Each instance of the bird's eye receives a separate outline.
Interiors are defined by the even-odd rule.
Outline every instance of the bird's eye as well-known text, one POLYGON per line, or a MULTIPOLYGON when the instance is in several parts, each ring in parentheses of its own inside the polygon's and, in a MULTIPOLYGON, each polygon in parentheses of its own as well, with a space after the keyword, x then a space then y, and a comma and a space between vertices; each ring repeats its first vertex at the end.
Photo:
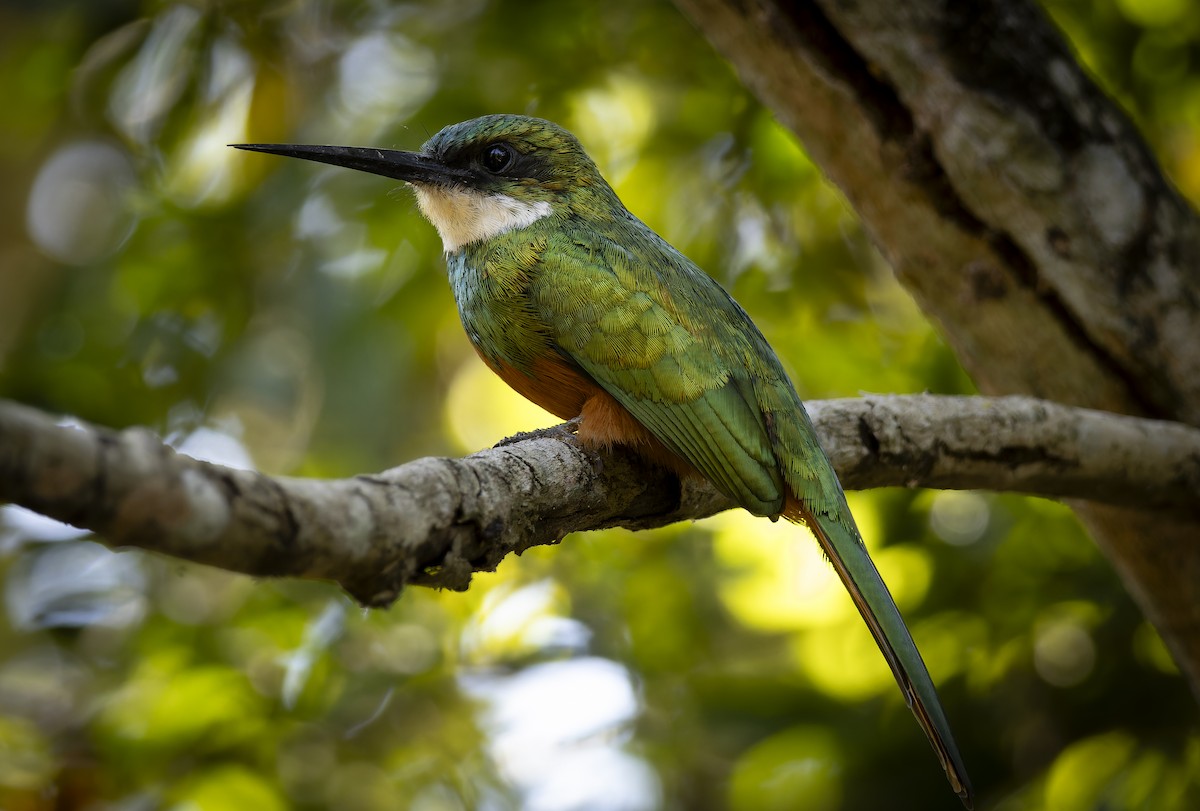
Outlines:
POLYGON ((487 147, 484 151, 482 157, 482 164, 489 171, 493 173, 503 172, 511 166, 515 158, 515 151, 509 144, 499 143, 487 147))

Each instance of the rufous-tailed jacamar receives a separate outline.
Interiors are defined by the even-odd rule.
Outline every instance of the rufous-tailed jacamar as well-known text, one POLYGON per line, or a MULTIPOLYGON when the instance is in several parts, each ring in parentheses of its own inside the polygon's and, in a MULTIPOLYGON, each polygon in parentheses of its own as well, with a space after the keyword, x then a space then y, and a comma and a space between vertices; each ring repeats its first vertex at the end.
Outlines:
POLYGON ((516 391, 562 419, 578 419, 578 441, 595 449, 624 444, 684 476, 699 474, 751 513, 804 523, 812 530, 870 629, 913 712, 931 742, 954 789, 969 807, 972 789, 932 681, 891 596, 866 551, 838 481, 794 387, 776 355, 748 315, 719 284, 627 210, 573 135, 551 122, 519 115, 490 115, 443 128, 417 152, 335 146, 243 145, 239 147, 347 167, 405 181, 414 188, 421 211, 435 226, 443 242, 453 292, 466 333, 483 361, 516 391))

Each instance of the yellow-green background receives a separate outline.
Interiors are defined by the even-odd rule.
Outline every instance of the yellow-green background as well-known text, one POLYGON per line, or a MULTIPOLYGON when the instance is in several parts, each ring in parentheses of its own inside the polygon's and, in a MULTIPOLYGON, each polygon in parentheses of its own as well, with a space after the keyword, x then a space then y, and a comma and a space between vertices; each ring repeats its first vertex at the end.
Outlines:
MULTIPOLYGON (((884 266, 836 191, 672 6, 658 2, 301 2, 79 2, 0 3, 0 395, 111 426, 147 425, 194 452, 290 475, 339 476, 382 469, 425 454, 465 454, 552 419, 508 392, 477 362, 458 326, 435 234, 394 181, 226 149, 227 142, 285 141, 415 148, 443 125, 488 112, 527 112, 557 120, 579 136, 630 208, 724 283, 752 314, 809 398, 876 392, 972 392, 969 379, 884 266)), ((10 510, 0 514, 0 808, 7 809, 590 809, 954 809, 957 803, 850 603, 802 530, 734 513, 653 533, 595 532, 509 560, 462 595, 412 590, 391 610, 364 613, 326 584, 258 581, 138 553, 115 554, 10 510)), ((1092 544, 1061 505, 1009 496, 893 490, 851 495, 851 505, 940 688, 984 807, 1012 811, 1200 808, 1200 748, 1195 705, 1164 650, 1092 544)), ((1136 119, 1174 182, 1193 199, 1200 197, 1200 7, 1188 0, 1052 0, 1046 4, 1096 77, 1136 119)))

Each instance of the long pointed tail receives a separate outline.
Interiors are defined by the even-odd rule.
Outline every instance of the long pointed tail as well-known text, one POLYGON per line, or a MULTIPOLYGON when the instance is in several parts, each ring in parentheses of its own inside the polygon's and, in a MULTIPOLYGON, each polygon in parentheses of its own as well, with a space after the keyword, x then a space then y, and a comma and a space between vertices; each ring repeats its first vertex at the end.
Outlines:
POLYGON ((962 760, 931 678, 891 595, 881 578, 853 526, 834 519, 819 519, 797 500, 789 499, 785 517, 805 524, 812 530, 853 600, 893 672, 908 705, 927 736, 938 757, 951 785, 967 809, 972 809, 973 792, 962 760))

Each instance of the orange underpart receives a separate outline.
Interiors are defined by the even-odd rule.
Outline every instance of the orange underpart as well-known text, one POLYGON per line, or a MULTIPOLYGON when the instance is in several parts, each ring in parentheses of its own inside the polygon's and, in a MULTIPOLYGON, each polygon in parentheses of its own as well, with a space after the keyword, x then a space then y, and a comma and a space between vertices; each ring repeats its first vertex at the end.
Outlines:
POLYGON ((533 375, 525 374, 514 367, 499 361, 494 362, 476 350, 483 361, 510 387, 527 399, 562 419, 569 420, 579 416, 586 401, 601 389, 595 382, 583 375, 564 360, 551 356, 540 357, 533 363, 533 375))
POLYGON ((786 519, 794 523, 805 525, 815 531, 820 528, 815 528, 815 519, 799 499, 789 492, 785 500, 784 509, 781 515, 786 519))
POLYGON ((578 431, 578 439, 588 448, 609 448, 615 445, 628 446, 644 458, 681 476, 700 476, 691 464, 670 450, 623 406, 604 390, 597 388, 597 392, 584 403, 581 414, 582 418, 578 431))
POLYGON ((683 476, 699 475, 690 464, 668 449, 623 406, 594 381, 563 360, 554 356, 542 356, 533 363, 531 376, 499 361, 494 362, 480 354, 481 359, 506 383, 521 395, 553 414, 565 420, 581 417, 577 435, 584 447, 606 449, 616 445, 627 446, 648 460, 683 476))

